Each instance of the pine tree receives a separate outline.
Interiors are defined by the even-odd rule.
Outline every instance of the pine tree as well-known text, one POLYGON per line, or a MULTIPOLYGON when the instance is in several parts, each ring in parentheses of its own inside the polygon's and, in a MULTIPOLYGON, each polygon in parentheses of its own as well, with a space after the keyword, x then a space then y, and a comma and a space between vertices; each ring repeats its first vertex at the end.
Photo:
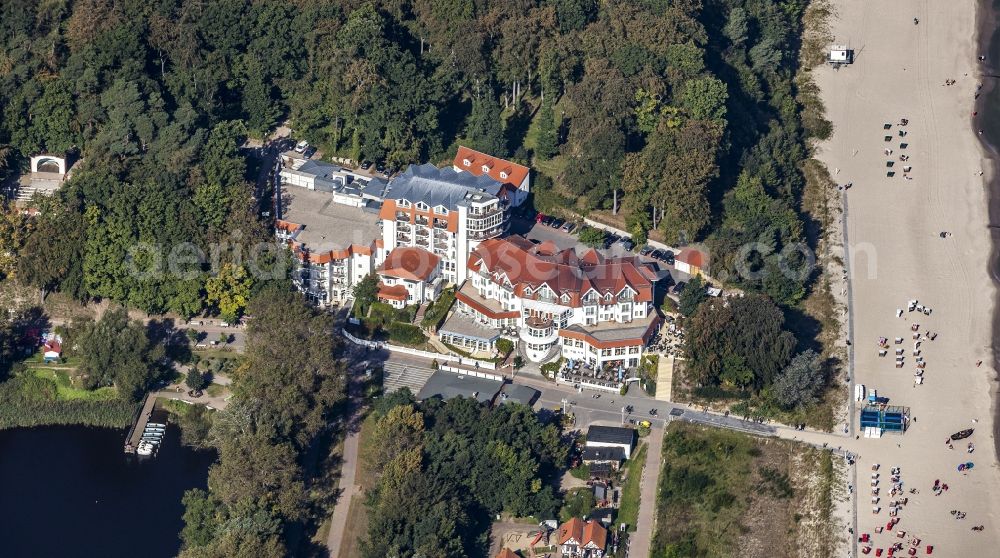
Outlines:
POLYGON ((551 98, 551 96, 543 100, 540 112, 539 130, 536 148, 536 154, 543 159, 549 159, 557 153, 558 149, 558 131, 555 121, 551 98))
POLYGON ((473 99, 472 111, 469 116, 466 129, 466 138, 471 147, 488 154, 499 157, 507 157, 509 153, 504 133, 499 104, 492 91, 488 89, 473 99))

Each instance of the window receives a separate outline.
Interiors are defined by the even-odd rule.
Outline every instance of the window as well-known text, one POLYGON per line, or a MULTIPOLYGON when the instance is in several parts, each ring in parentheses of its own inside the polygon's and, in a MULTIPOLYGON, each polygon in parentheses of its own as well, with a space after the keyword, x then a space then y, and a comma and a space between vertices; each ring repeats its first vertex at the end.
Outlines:
POLYGON ((471 165, 471 161, 467 158, 463 159, 463 164, 465 167, 469 167, 471 165))
POLYGON ((612 297, 611 293, 610 292, 605 294, 605 299, 606 301, 610 301, 612 297))
POLYGON ((508 178, 508 174, 504 171, 500 171, 499 175, 501 179, 506 179, 508 178))
POLYGON ((409 201, 410 200, 401 199, 397 201, 397 205, 401 207, 410 207, 411 205, 409 201))
POLYGON ((448 209, 443 206, 439 205, 434 208, 435 213, 442 215, 448 215, 448 209))
POLYGON ((570 299, 570 297, 568 293, 563 293, 561 299, 563 303, 568 303, 570 299))
POLYGON ((524 291, 524 295, 526 296, 530 296, 532 295, 532 291, 531 287, 525 287, 524 291))
POLYGON ((482 170, 484 173, 488 173, 490 169, 490 167, 489 166, 484 164, 483 166, 482 164, 482 170))
POLYGON ((426 210, 430 207, 427 204, 421 201, 416 204, 416 208, 419 210, 426 210))

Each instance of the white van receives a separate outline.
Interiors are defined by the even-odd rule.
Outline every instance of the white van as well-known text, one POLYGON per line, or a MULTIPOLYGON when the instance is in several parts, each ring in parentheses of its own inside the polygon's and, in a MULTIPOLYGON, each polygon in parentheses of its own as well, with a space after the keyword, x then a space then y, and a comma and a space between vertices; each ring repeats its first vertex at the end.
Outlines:
POLYGON ((294 149, 295 153, 302 153, 309 147, 309 143, 304 140, 297 143, 294 149))

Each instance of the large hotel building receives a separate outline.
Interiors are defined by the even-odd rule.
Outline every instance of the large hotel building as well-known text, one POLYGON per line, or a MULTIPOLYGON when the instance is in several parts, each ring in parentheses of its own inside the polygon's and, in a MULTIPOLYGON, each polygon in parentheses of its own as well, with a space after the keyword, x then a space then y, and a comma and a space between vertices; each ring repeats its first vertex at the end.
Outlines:
POLYGON ((490 350, 501 335, 522 340, 524 353, 534 362, 560 355, 596 365, 637 366, 643 348, 660 323, 652 301, 656 272, 635 257, 606 258, 593 249, 582 254, 508 235, 511 208, 524 202, 530 190, 529 168, 461 147, 451 167, 439 168, 429 164, 413 165, 389 181, 371 178, 331 164, 309 161, 293 153, 284 154, 280 193, 276 198, 276 237, 290 246, 296 258, 295 284, 319 306, 343 303, 352 296, 353 285, 372 272, 380 277, 379 298, 397 308, 436 300, 444 284, 458 286, 456 307, 438 332, 443 340, 472 351, 490 350))

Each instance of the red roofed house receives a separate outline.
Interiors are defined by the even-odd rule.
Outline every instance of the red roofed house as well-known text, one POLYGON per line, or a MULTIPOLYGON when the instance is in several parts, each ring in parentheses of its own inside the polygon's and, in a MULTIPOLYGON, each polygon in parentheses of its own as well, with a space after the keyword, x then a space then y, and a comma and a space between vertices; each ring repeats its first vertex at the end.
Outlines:
POLYGON ((53 335, 48 337, 44 342, 43 347, 44 351, 43 356, 44 363, 58 362, 61 357, 61 344, 60 339, 53 335))
POLYGON ((604 258, 591 251, 579 256, 571 249, 554 253, 544 244, 535 245, 519 235, 506 238, 485 240, 474 249, 468 263, 470 277, 456 293, 457 309, 488 328, 516 332, 529 359, 539 362, 560 356, 586 363, 592 367, 613 366, 629 367, 638 366, 643 349, 658 328, 661 320, 653 304, 653 278, 642 270, 645 265, 635 257, 604 258))
POLYGON ((707 264, 708 258, 706 254, 696 249, 690 248, 684 248, 675 256, 675 268, 679 271, 686 273, 694 277, 702 274, 703 270, 707 264))
POLYGON ((603 558, 607 541, 607 530, 597 521, 592 519, 586 523, 579 518, 575 517, 558 527, 558 542, 563 558, 603 558))
POLYGON ((486 175, 498 182, 507 186, 504 191, 513 206, 517 206, 524 202, 530 192, 530 168, 480 152, 464 146, 459 146, 453 164, 454 170, 469 172, 476 176, 486 175))
POLYGON ((378 298, 398 309, 410 304, 418 304, 435 300, 440 294, 443 282, 440 274, 441 260, 439 256, 417 247, 397 247, 389 253, 378 271, 381 280, 378 298))
POLYGON ((497 554, 496 558, 521 558, 518 554, 505 547, 497 554))

